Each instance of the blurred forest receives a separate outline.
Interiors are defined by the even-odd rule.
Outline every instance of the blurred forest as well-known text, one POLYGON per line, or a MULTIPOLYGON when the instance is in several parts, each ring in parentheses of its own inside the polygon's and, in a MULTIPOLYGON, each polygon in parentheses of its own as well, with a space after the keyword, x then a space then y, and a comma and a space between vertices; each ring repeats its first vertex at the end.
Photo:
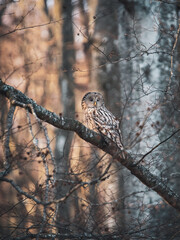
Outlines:
MULTIPOLYGON (((3 82, 19 90, 38 104, 62 117, 75 119, 86 125, 81 107, 81 99, 88 91, 98 91, 103 94, 107 107, 120 121, 125 149, 132 157, 137 165, 142 165, 173 190, 178 197, 180 193, 180 53, 180 0, 110 0, 0 0, 0 77, 3 82)), ((180 239, 180 217, 178 209, 170 205, 153 189, 144 184, 125 167, 108 154, 97 147, 85 141, 72 131, 60 129, 39 119, 32 109, 32 115, 25 108, 12 104, 11 97, 5 98, 0 90, 0 238, 4 240, 39 239, 120 239, 129 240, 151 239, 176 240, 180 239)))

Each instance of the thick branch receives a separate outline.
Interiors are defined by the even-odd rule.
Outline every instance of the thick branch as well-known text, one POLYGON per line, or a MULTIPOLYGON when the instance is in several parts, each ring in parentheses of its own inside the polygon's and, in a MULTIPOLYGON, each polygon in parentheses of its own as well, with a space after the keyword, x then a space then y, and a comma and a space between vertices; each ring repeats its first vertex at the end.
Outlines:
POLYGON ((172 190, 159 178, 153 174, 141 164, 135 164, 133 158, 126 152, 124 152, 126 159, 122 159, 122 153, 115 144, 111 142, 108 138, 100 135, 85 127, 84 125, 77 121, 69 118, 61 117, 52 112, 49 111, 44 108, 31 99, 26 96, 21 92, 8 85, 4 83, 0 79, 0 94, 6 97, 12 102, 18 106, 25 107, 32 113, 32 108, 37 116, 37 117, 46 122, 58 128, 62 129, 76 132, 81 138, 90 143, 96 146, 112 156, 115 160, 116 159, 123 165, 130 170, 132 174, 136 176, 140 181, 150 188, 155 191, 167 202, 176 209, 180 211, 180 197, 172 190), (26 107, 30 104, 32 107, 26 107))

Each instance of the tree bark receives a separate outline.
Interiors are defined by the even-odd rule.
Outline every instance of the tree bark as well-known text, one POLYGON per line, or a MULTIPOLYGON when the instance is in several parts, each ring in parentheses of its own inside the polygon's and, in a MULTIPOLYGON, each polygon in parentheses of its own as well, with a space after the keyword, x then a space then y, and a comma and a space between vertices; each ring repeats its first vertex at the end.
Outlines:
MULTIPOLYGON (((59 13, 59 18, 63 16, 63 24, 58 34, 62 35, 62 63, 58 66, 59 70, 59 84, 61 92, 61 105, 63 109, 61 114, 65 117, 74 117, 75 110, 74 87, 74 79, 72 70, 75 62, 74 42, 73 31, 72 18, 72 14, 73 8, 71 0, 65 0, 63 1, 57 1, 55 7, 58 7, 59 13)), ((70 164, 69 156, 71 148, 71 145, 73 137, 73 132, 69 132, 62 129, 57 129, 56 134, 56 145, 55 150, 56 168, 57 166, 56 173, 56 179, 65 179, 68 175, 70 164)), ((67 205, 59 204, 58 219, 59 222, 63 222, 67 221, 70 217, 70 207, 67 200, 67 205)), ((56 198, 59 198, 65 195, 69 190, 69 186, 62 181, 59 181, 56 190, 56 198)))
MULTIPOLYGON (((99 68, 97 67, 97 70, 92 73, 92 81, 95 80, 100 89, 104 93, 104 97, 106 100, 106 104, 116 117, 120 117, 121 106, 119 105, 121 98, 121 90, 122 82, 120 76, 120 67, 118 61, 120 57, 120 51, 118 39, 119 37, 119 15, 118 17, 120 3, 116 0, 108 1, 104 0, 100 0, 98 3, 95 16, 97 16, 93 38, 96 44, 100 45, 100 49, 105 53, 106 57, 100 52, 93 48, 92 49, 92 56, 93 58, 92 65, 94 69, 97 66, 102 66, 99 68), (107 58, 107 57, 109 58, 109 63, 107 58), (106 28, 103 27, 106 26, 106 28)), ((111 217, 111 222, 114 222, 115 226, 117 226, 125 230, 125 222, 124 205, 124 201, 122 197, 125 195, 124 187, 123 174, 123 168, 113 176, 114 180, 114 187, 118 189, 116 197, 123 200, 118 202, 117 210, 112 210, 111 217)), ((116 165, 113 166, 116 168, 116 165)))
MULTIPOLYGON (((0 94, 4 96, 10 100, 12 104, 25 108, 27 108, 30 113, 32 113, 32 109, 38 118, 60 129, 76 132, 81 138, 90 143, 96 146, 112 156, 116 160, 124 166, 131 171, 131 173, 137 177, 141 182, 151 189, 156 192, 170 205, 179 211, 180 211, 180 196, 170 188, 168 187, 166 182, 163 181, 158 177, 152 173, 139 162, 138 164, 134 164, 134 160, 128 152, 124 152, 126 158, 122 158, 122 151, 120 151, 116 144, 109 139, 85 127, 83 124, 76 120, 70 118, 59 116, 37 104, 36 102, 29 98, 20 91, 4 83, 0 79, 0 94)), ((180 131, 179 128, 174 134, 180 131)))

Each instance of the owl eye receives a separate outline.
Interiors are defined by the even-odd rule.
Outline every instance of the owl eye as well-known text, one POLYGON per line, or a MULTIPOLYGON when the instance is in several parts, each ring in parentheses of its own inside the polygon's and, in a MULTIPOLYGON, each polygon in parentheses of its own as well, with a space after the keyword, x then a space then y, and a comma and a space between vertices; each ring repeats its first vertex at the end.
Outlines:
POLYGON ((100 99, 97 99, 98 102, 100 99))
POLYGON ((92 102, 94 100, 91 98, 88 99, 92 102))

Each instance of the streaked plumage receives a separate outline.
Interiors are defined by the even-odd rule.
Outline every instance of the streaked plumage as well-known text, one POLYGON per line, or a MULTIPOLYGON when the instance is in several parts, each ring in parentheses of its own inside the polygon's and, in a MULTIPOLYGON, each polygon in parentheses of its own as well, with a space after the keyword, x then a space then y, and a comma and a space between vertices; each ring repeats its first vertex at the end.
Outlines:
POLYGON ((85 112, 85 117, 89 128, 93 130, 101 133, 105 135, 109 138, 114 142, 115 142, 120 149, 123 150, 122 139, 121 132, 119 126, 119 122, 117 118, 105 107, 104 100, 102 94, 101 94, 97 92, 89 92, 83 97, 82 102, 82 108, 85 112))

